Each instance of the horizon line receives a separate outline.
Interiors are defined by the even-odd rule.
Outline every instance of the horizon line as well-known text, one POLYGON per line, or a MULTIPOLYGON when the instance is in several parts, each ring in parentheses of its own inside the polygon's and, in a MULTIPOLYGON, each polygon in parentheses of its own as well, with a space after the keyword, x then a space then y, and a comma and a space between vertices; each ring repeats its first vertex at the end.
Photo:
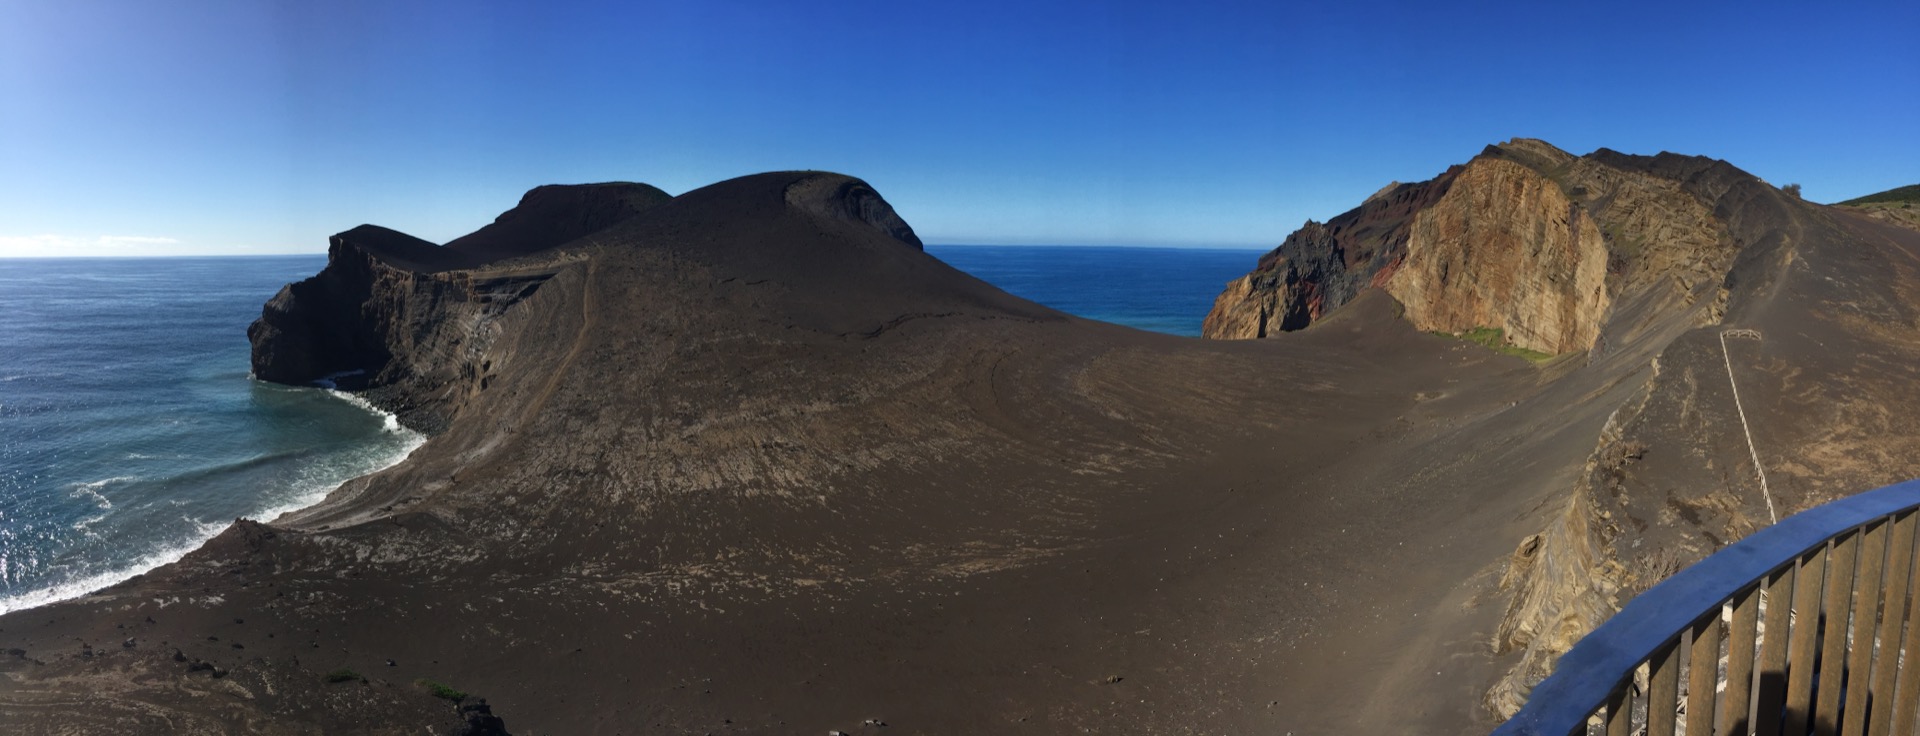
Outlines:
MULTIPOLYGON (((284 258, 327 256, 325 251, 304 252, 210 253, 96 254, 0 254, 0 260, 128 260, 186 258, 284 258)), ((1112 248, 1178 250, 1205 250, 1265 252, 1274 248, 1265 246, 1221 245, 1182 245, 1125 243, 980 243, 958 242, 925 242, 922 247, 958 247, 965 248, 988 247, 1037 248, 1112 248)))

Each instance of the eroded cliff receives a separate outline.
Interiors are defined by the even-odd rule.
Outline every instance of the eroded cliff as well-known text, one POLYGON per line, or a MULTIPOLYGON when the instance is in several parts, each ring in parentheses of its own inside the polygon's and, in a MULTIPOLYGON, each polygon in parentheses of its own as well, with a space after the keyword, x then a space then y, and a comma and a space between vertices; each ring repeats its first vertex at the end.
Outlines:
POLYGON ((1420 329, 1455 334, 1477 329, 1500 329, 1507 344, 1548 354, 1585 351, 1598 345, 1616 298, 1663 279, 1695 301, 1694 291, 1724 269, 1731 243, 1698 192, 1688 192, 1676 178, 1654 174, 1643 164, 1605 149, 1579 158, 1538 140, 1518 139, 1488 148, 1474 159, 1425 183, 1399 186, 1384 194, 1400 206, 1382 207, 1382 194, 1333 220, 1334 228, 1310 222, 1261 260, 1252 273, 1227 285, 1205 323, 1204 334, 1215 339, 1245 339, 1305 328, 1367 287, 1384 289, 1403 305, 1407 319, 1420 329))
POLYGON ((465 400, 488 387, 492 376, 513 362, 514 352, 494 349, 501 336, 519 323, 506 315, 554 276, 580 259, 551 253, 554 249, 625 221, 670 199, 664 192, 644 184, 618 183, 538 187, 489 225, 442 246, 378 226, 364 225, 330 237, 327 267, 311 278, 287 286, 264 306, 261 317, 248 328, 254 374, 258 379, 294 385, 321 383, 369 393, 379 404, 396 412, 410 426, 430 432, 440 431, 465 400))
POLYGON ((1576 206, 1557 185, 1535 170, 1504 158, 1482 157, 1466 166, 1443 197, 1416 215, 1401 256, 1381 280, 1384 288, 1406 308, 1405 317, 1421 330, 1457 333, 1488 327, 1502 330, 1509 344, 1552 355, 1591 348, 1610 300, 1605 277, 1610 256, 1599 227, 1584 208, 1576 206))

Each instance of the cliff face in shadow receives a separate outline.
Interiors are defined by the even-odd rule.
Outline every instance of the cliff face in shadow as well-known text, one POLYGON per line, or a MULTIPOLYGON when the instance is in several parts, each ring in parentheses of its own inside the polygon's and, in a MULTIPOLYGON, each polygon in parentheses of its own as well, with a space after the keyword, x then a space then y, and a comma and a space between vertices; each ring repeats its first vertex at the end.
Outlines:
POLYGON ((537 187, 496 221, 443 247, 383 227, 363 225, 330 238, 328 266, 315 276, 287 286, 264 306, 262 317, 249 327, 253 374, 261 380, 296 385, 322 383, 356 391, 372 390, 374 398, 416 428, 439 432, 466 398, 485 388, 495 371, 505 369, 513 355, 491 350, 507 324, 501 317, 575 259, 541 255, 631 218, 670 199, 663 191, 641 183, 537 187))
POLYGON ((1254 340, 1188 340, 1081 320, 1008 295, 927 256, 903 218, 865 181, 816 171, 734 178, 669 199, 570 193, 529 225, 518 215, 443 247, 371 227, 338 235, 327 270, 277 296, 254 329, 258 375, 296 383, 334 374, 434 436, 402 464, 343 485, 319 505, 265 524, 242 521, 180 562, 80 599, 0 617, 0 730, 11 732, 458 732, 485 714, 528 733, 780 733, 880 728, 933 733, 1483 733, 1572 640, 1649 582, 1780 514, 1915 473, 1920 235, 1796 200, 1722 162, 1683 156, 1571 155, 1516 141, 1423 184, 1395 185, 1323 227, 1303 229, 1233 294, 1216 325, 1252 315, 1254 340), (1430 332, 1401 300, 1421 293, 1559 346, 1561 357, 1533 363, 1430 332), (1727 382, 1733 373, 1770 486, 1760 488, 1727 382), (1487 287, 1469 278, 1492 263, 1556 271, 1487 287), (491 714, 455 711, 425 681, 486 697, 491 714), (1516 259, 1469 248, 1416 252, 1463 237, 1524 249, 1516 259), (1605 252, 1600 299, 1592 294, 1593 231, 1605 252))

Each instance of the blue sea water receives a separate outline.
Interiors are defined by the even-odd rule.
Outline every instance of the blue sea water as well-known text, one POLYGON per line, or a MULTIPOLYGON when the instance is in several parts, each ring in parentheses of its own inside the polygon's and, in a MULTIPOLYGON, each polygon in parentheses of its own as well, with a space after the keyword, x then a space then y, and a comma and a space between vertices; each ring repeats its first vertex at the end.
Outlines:
POLYGON ((217 533, 237 517, 267 519, 317 501, 340 482, 399 461, 422 439, 353 397, 314 388, 290 388, 250 380, 246 328, 281 285, 314 274, 324 263, 324 256, 125 259, 0 259, 0 613, 73 597, 171 561, 217 533))
MULTIPOLYGON (((292 388, 251 380, 246 328, 281 285, 317 273, 326 259, 316 256, 132 259, 0 259, 0 613, 78 596, 175 560, 241 517, 266 520, 317 501, 343 481, 403 460, 424 439, 353 396, 317 388, 292 388)), ((1253 267, 1255 251, 1145 248, 935 245, 928 252, 1010 292, 1072 314, 1181 335, 1194 335, 1223 284, 1253 267)))
POLYGON ((1199 336, 1203 320, 1227 282, 1251 271, 1262 252, 1253 250, 1148 247, 929 245, 925 250, 949 264, 1016 295, 1071 314, 1176 335, 1199 336))

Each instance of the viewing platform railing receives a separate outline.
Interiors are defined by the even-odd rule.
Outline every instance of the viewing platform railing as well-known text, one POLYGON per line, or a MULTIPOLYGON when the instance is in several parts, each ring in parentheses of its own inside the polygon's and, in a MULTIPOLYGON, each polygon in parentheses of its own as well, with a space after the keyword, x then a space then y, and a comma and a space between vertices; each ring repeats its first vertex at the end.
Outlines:
POLYGON ((1522 711, 1494 732, 1495 736, 1629 735, 1914 736, 1920 701, 1920 667, 1907 661, 1920 653, 1920 632, 1913 603, 1920 479, 1848 497, 1799 513, 1725 548, 1641 594, 1557 660, 1554 673, 1535 687, 1522 711))

